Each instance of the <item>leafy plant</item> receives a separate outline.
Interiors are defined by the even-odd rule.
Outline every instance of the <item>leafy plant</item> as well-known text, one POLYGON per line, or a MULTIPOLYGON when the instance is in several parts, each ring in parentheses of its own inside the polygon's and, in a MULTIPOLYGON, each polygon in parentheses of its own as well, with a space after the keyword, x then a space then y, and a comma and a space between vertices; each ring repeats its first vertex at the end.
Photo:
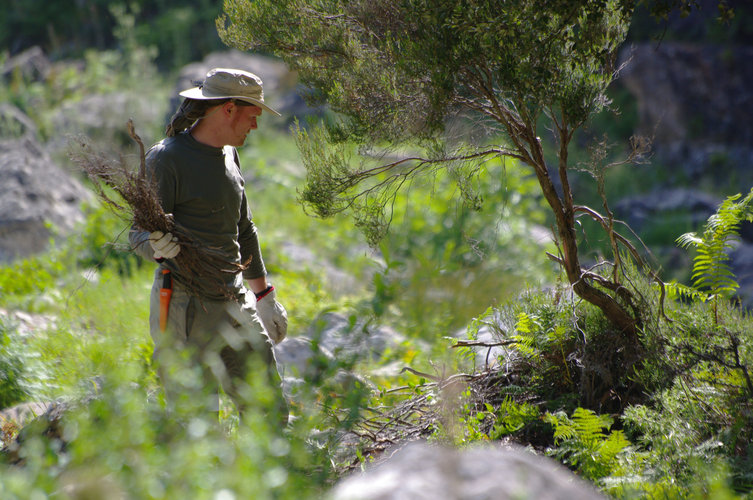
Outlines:
POLYGON ((544 416, 545 421, 554 426, 555 447, 547 450, 547 454, 554 456, 572 467, 585 477, 593 481, 604 478, 616 472, 619 466, 618 455, 629 447, 630 443, 625 437, 623 431, 619 430, 607 433, 613 424, 613 419, 606 415, 597 415, 593 411, 581 408, 576 408, 571 419, 563 412, 558 412, 554 414, 548 413, 544 416))
POLYGON ((750 204, 753 199, 753 189, 744 199, 741 194, 730 196, 725 199, 714 214, 708 218, 704 232, 699 236, 696 232, 682 234, 676 241, 684 248, 692 248, 696 250, 694 261, 692 279, 692 288, 673 283, 671 288, 681 294, 692 297, 712 301, 716 320, 718 315, 718 302, 731 297, 740 287, 728 263, 729 259, 728 251, 732 248, 734 241, 739 238, 740 223, 744 221, 753 221, 753 209, 750 204))
POLYGON ((497 417, 489 434, 489 439, 496 440, 507 435, 512 434, 520 430, 527 424, 539 418, 540 413, 537 407, 529 403, 518 403, 508 396, 502 402, 496 412, 491 406, 487 406, 487 410, 494 413, 497 417))
POLYGON ((0 410, 7 408, 14 404, 23 400, 28 394, 24 379, 24 359, 20 354, 18 349, 11 340, 11 335, 15 333, 2 317, 0 319, 0 410))
POLYGON ((580 267, 576 237, 576 217, 583 215, 598 221, 618 248, 628 241, 615 233, 611 218, 574 202, 569 175, 571 169, 570 144, 576 131, 608 104, 604 93, 613 79, 616 50, 625 37, 634 2, 551 2, 541 9, 526 1, 507 2, 503 10, 494 2, 481 2, 471 10, 455 0, 382 3, 302 0, 266 1, 231 0, 224 4, 225 15, 218 22, 220 36, 230 45, 275 53, 298 71, 314 102, 326 102, 343 117, 326 124, 326 131, 299 130, 299 148, 310 177, 300 196, 311 212, 323 217, 348 210, 373 244, 383 236, 392 219, 392 209, 401 189, 408 189, 419 176, 432 178, 446 170, 457 180, 458 196, 471 207, 480 208, 483 197, 476 196, 472 181, 491 159, 517 160, 531 169, 555 221, 560 263, 576 294, 599 308, 627 336, 634 337, 641 324, 640 309, 631 305, 629 288, 619 280, 619 261, 611 277, 602 276, 580 267), (540 119, 548 121, 556 143, 558 182, 552 178, 538 129, 540 119))

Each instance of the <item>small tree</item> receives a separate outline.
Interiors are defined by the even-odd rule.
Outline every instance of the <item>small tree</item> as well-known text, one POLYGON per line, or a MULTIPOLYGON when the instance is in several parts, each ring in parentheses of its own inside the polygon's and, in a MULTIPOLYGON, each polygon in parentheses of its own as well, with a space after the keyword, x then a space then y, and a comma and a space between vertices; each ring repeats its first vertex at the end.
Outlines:
POLYGON ((597 0, 552 0, 544 3, 531 0, 254 0, 225 0, 225 15, 218 20, 219 34, 229 46, 276 54, 296 70, 314 102, 326 102, 342 118, 323 129, 299 132, 299 145, 309 177, 300 199, 320 217, 350 209, 372 243, 378 240, 389 226, 391 203, 401 187, 416 176, 444 170, 456 176, 465 199, 478 205, 468 182, 492 158, 512 158, 531 166, 554 216, 560 255, 554 257, 561 265, 576 294, 600 308, 617 328, 632 336, 641 324, 641 313, 634 296, 621 282, 618 245, 630 244, 615 232, 613 220, 605 202, 606 217, 591 208, 575 204, 568 174, 573 168, 568 149, 577 129, 609 103, 604 93, 615 76, 615 54, 626 33, 633 8, 633 1, 597 0), (612 272, 605 275, 581 267, 575 230, 577 217, 584 214, 596 220, 608 232, 615 251, 612 272), (549 170, 539 132, 543 117, 556 140, 557 166, 549 170), (447 125, 462 123, 476 133, 462 142, 453 141, 447 125), (385 144, 397 151, 410 147, 421 152, 387 160, 385 144), (357 145, 360 162, 354 162, 348 155, 348 144, 357 145), (506 135, 504 144, 490 144, 488 139, 506 135))

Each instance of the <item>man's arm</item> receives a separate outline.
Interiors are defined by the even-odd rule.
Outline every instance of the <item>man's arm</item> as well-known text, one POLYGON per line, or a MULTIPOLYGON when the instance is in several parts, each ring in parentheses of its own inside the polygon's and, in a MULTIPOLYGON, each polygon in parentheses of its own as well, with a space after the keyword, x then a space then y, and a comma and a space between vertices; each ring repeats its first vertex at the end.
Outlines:
POLYGON ((252 279, 246 279, 250 289, 256 294, 260 293, 267 289, 269 285, 266 279, 266 275, 261 277, 252 279))

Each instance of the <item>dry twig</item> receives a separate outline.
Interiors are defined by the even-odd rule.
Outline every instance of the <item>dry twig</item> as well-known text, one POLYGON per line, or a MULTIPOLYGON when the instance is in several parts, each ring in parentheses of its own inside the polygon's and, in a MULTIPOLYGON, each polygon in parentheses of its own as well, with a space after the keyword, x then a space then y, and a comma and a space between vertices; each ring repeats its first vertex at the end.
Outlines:
POLYGON ((84 171, 92 182, 99 199, 119 216, 137 228, 149 232, 158 231, 173 233, 181 246, 181 251, 173 261, 183 272, 173 274, 176 280, 191 291, 201 294, 202 291, 220 293, 230 298, 232 294, 225 284, 231 276, 243 271, 248 264, 230 261, 218 251, 203 244, 162 209, 154 182, 147 178, 145 149, 142 140, 136 133, 132 120, 128 120, 127 126, 129 135, 139 147, 139 168, 137 173, 131 170, 122 156, 115 160, 92 148, 87 138, 82 137, 71 143, 70 159, 84 171), (111 191, 117 193, 118 197, 112 196, 111 191))

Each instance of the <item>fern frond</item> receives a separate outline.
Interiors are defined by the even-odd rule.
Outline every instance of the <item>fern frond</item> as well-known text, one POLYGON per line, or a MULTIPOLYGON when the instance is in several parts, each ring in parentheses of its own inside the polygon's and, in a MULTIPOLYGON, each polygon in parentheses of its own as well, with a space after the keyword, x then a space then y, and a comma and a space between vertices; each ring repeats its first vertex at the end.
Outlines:
POLYGON ((593 411, 578 407, 573 414, 573 420, 577 434, 584 443, 591 445, 605 438, 604 429, 609 429, 613 422, 609 416, 605 415, 596 415, 593 411))
POLYGON ((522 312, 518 316, 518 320, 515 327, 516 333, 510 337, 518 342, 515 347, 523 354, 529 356, 534 356, 536 353, 536 335, 540 327, 536 321, 537 318, 531 316, 522 312))
POLYGON ((684 234, 677 238, 676 242, 683 248, 696 247, 700 246, 703 242, 703 239, 698 236, 696 232, 690 232, 684 234))
MULTIPOLYGON (((699 291, 703 289, 708 290, 708 297, 731 297, 739 288, 739 284, 728 263, 730 259, 727 252, 734 246, 734 242, 739 238, 739 231, 742 220, 753 220, 753 209, 750 204, 753 199, 753 189, 747 196, 741 199, 741 194, 732 195, 725 199, 714 214, 708 218, 702 237, 694 232, 683 234, 676 241, 679 246, 687 249, 694 248, 697 253, 693 260, 694 264, 691 278, 693 288, 699 291)), ((697 297, 686 289, 682 290, 675 288, 682 295, 697 297)))
POLYGON ((709 299, 709 295, 702 291, 692 287, 684 285, 675 281, 663 283, 668 297, 672 299, 681 298, 685 298, 693 300, 706 301, 709 299))

